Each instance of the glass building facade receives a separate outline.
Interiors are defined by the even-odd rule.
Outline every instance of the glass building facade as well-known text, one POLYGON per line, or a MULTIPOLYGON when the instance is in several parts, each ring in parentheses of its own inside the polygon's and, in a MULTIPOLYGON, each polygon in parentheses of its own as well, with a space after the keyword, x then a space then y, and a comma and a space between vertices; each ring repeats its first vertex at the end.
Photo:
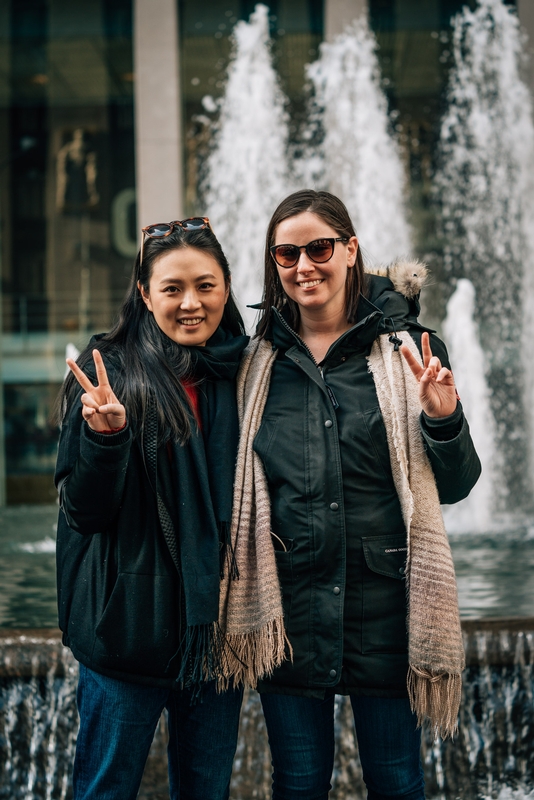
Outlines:
POLYGON ((132 44, 132 9, 129 0, 88 0, 80 5, 61 0, 1 0, 0 9, 0 215, 2 278, 2 367, 4 390, 4 442, 7 503, 53 501, 52 479, 58 431, 52 420, 54 403, 65 369, 66 346, 83 347, 91 331, 107 329, 126 285, 136 248, 132 44))
MULTIPOLYGON (((109 328, 128 281, 137 246, 136 198, 135 71, 134 3, 130 0, 86 0, 79 4, 66 0, 0 0, 0 239, 2 314, 1 350, 3 379, 0 474, 4 473, 7 503, 54 502, 55 494, 52 483, 57 437, 53 406, 64 374, 67 347, 81 349, 92 333, 109 328)), ((355 7, 366 5, 379 45, 380 64, 409 179, 413 222, 421 254, 437 247, 429 191, 450 56, 448 38, 451 16, 467 3, 460 0, 355 0, 355 7)), ((182 129, 184 216, 202 212, 197 186, 208 144, 205 127, 198 123, 204 95, 220 96, 231 49, 230 33, 237 20, 248 18, 255 5, 249 0, 211 0, 201 6, 192 0, 177 0, 182 129)), ((297 126, 305 104, 305 64, 315 59, 325 31, 326 0, 271 0, 269 4, 274 57, 293 125, 297 126)), ((136 0, 149 7, 153 0, 136 0)))

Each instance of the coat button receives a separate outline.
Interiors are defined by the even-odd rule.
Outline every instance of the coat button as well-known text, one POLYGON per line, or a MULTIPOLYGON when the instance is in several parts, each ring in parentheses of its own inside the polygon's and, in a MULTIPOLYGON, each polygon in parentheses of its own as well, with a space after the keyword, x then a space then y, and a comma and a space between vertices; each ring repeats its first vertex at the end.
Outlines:
POLYGON ((333 424, 332 420, 328 420, 330 419, 326 420, 324 424, 326 428, 331 428, 333 424))
POLYGON ((329 675, 331 678, 335 678, 337 674, 336 670, 332 669, 331 671, 330 669, 329 675))
POLYGON ((333 590, 334 595, 339 595, 341 590, 340 589, 340 588, 336 586, 333 590))
POLYGON ((338 510, 339 507, 337 503, 335 502, 334 502, 330 504, 330 509, 334 511, 338 510))
POLYGON ((404 576, 406 571, 405 567, 403 566, 399 568, 399 574, 404 576))

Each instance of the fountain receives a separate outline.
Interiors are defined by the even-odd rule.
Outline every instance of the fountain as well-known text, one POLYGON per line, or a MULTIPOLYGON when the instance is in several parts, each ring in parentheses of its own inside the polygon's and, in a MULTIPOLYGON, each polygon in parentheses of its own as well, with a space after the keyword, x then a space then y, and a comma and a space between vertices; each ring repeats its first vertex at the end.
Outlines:
MULTIPOLYGON (((233 37, 233 55, 228 70, 225 94, 219 106, 219 117, 213 128, 214 148, 209 157, 203 191, 207 213, 232 267, 234 289, 243 310, 245 305, 261 301, 263 281, 263 243, 269 219, 275 207, 289 192, 287 157, 288 128, 285 108, 286 102, 272 64, 269 31, 269 9, 260 3, 251 16, 249 23, 242 21, 235 26, 233 37)), ((204 102, 208 109, 214 109, 212 98, 204 102)), ((255 316, 248 313, 246 319, 250 324, 255 316)))
MULTIPOLYGON (((467 660, 459 733, 455 740, 434 741, 426 730, 423 740, 423 759, 428 800, 527 799, 534 770, 534 707, 532 700, 534 685, 534 618, 517 620, 463 621, 463 629, 467 660)), ((77 665, 69 651, 62 647, 58 631, 10 631, 0 634, 0 798, 7 800, 68 800, 72 797, 71 774, 77 723, 75 700, 77 665)), ((246 692, 231 788, 232 800, 266 800, 270 795, 271 770, 263 715, 257 692, 246 692)), ((336 710, 336 752, 331 800, 362 800, 366 796, 354 733, 349 698, 338 698, 336 710)), ((139 799, 167 796, 165 743, 166 727, 163 717, 148 760, 139 799)))
POLYGON ((478 533, 491 529, 495 486, 499 484, 494 478, 499 472, 498 454, 495 449, 495 426, 490 404, 490 399, 486 376, 486 356, 480 344, 477 325, 474 320, 475 292, 472 282, 464 278, 459 280, 455 291, 449 300, 443 328, 451 362, 454 366, 455 380, 466 416, 470 422, 471 433, 482 464, 482 474, 477 484, 465 500, 446 509, 447 531, 478 533))
POLYGON ((232 265, 234 288, 243 305, 259 301, 262 291, 262 244, 270 215, 278 203, 292 188, 309 187, 331 191, 342 198, 353 218, 363 246, 372 262, 387 262, 410 250, 410 231, 406 220, 404 171, 396 143, 390 133, 386 97, 381 89, 375 39, 363 17, 331 44, 322 43, 320 58, 306 69, 313 92, 309 106, 308 120, 300 134, 301 147, 288 146, 287 100, 280 89, 271 59, 267 8, 259 4, 248 22, 239 22, 234 29, 234 50, 228 73, 225 95, 218 105, 210 98, 205 98, 205 109, 219 112, 217 122, 213 124, 214 147, 209 157, 202 189, 208 214, 232 265))
MULTIPOLYGON (((444 327, 461 396, 486 470, 484 478, 464 507, 447 510, 449 522, 466 544, 464 579, 473 585, 473 544, 466 532, 483 534, 493 528, 494 511, 512 505, 528 513, 527 451, 523 427, 527 419, 524 396, 533 386, 521 377, 520 345, 534 332, 534 275, 530 258, 534 251, 534 235, 525 224, 530 187, 522 164, 530 163, 534 140, 529 99, 518 72, 520 38, 515 15, 499 0, 481 0, 478 10, 460 13, 454 24, 455 67, 451 76, 450 105, 442 126, 442 166, 435 181, 442 200, 442 225, 447 239, 446 264, 455 286, 444 327), (503 494, 497 493, 492 468, 505 477, 503 494), (505 421, 512 435, 510 448, 506 446, 505 421), (518 325, 528 312, 530 324, 518 325), (521 293, 531 298, 530 310, 521 293)), ((281 198, 298 184, 328 189, 342 196, 355 220, 362 242, 374 260, 387 261, 410 248, 410 232, 405 213, 403 171, 396 144, 389 132, 386 100, 381 90, 374 41, 364 21, 357 22, 331 44, 323 44, 319 60, 307 70, 314 93, 308 122, 298 149, 289 151, 286 106, 270 58, 267 7, 258 6, 248 22, 237 23, 225 97, 219 105, 206 99, 205 108, 220 111, 203 189, 208 213, 233 266, 235 291, 244 302, 255 302, 261 295, 261 245, 270 214, 281 198)), ((454 741, 435 742, 425 733, 423 751, 428 797, 434 800, 533 800, 532 779, 534 772, 534 618, 462 620, 467 659, 459 734, 454 741)), ((70 774, 77 721, 75 707, 76 665, 56 630, 20 631, 5 629, 0 633, 0 799, 70 798, 70 774)), ((245 700, 231 793, 233 800, 269 797, 270 767, 264 724, 257 694, 249 691, 245 700)), ((348 699, 339 698, 336 711, 336 756, 331 800, 358 800, 365 797, 348 699)), ((51 518, 34 540, 18 530, 21 522, 14 512, 19 544, 17 570, 11 569, 14 589, 36 579, 25 558, 49 558, 51 518)), ((166 796, 165 725, 162 721, 153 746, 139 798, 166 796)), ((506 563, 497 558, 495 571, 506 574, 510 562, 528 568, 534 529, 528 521, 517 526, 506 563)), ((498 586, 489 584, 487 606, 477 605, 477 616, 495 607, 498 586)), ((532 613, 513 599, 513 592, 503 614, 532 613)), ((3 624, 14 625, 12 603, 2 600, 3 624)), ((519 591, 516 573, 507 579, 519 591)), ((9 568, 7 544, 3 553, 9 568)))
POLYGON ((528 444, 532 439, 532 368, 521 353, 532 336, 532 291, 534 263, 532 224, 532 170, 534 163, 534 131, 530 92, 521 78, 522 40, 515 10, 500 0, 481 0, 474 12, 466 8, 453 21, 452 47, 454 59, 448 90, 448 110, 442 121, 440 149, 441 166, 435 181, 441 209, 441 224, 445 245, 445 266, 451 278, 469 278, 476 289, 475 315, 488 364, 487 375, 492 413, 495 421, 495 435, 501 490, 495 493, 494 511, 513 510, 531 512, 533 499, 532 456, 528 444))
POLYGON ((0 670, 0 798, 7 800, 31 800, 41 798, 63 800, 72 795, 71 778, 77 727, 77 713, 75 699, 77 680, 77 665, 70 651, 62 647, 55 631, 5 631, 0 638, 1 665, 0 670))
POLYGON ((301 135, 304 144, 294 163, 295 178, 299 185, 328 190, 342 199, 349 210, 368 260, 385 264, 411 251, 411 237, 405 211, 405 175, 397 144, 391 134, 386 98, 381 86, 375 38, 369 29, 366 16, 351 25, 331 43, 320 44, 320 59, 307 67, 307 75, 313 91, 308 115, 309 121, 301 135))

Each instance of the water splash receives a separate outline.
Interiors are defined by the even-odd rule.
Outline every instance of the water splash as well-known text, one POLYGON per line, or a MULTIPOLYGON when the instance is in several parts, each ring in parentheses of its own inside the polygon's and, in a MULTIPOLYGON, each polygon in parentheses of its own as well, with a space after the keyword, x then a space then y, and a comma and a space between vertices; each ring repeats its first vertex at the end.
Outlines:
POLYGON ((56 641, 33 640, 29 637, 20 637, 19 641, 2 640, 0 647, 3 657, 3 672, 0 708, 0 739, 2 743, 0 765, 0 797, 11 800, 66 799, 71 793, 71 778, 77 728, 77 714, 75 698, 77 679, 77 665, 69 651, 58 647, 56 641), (28 675, 6 679, 12 665, 16 673, 20 668, 20 646, 28 648, 29 661, 23 670, 28 675))
MULTIPOLYGON (((459 734, 454 740, 436 741, 428 730, 424 731, 422 753, 428 799, 436 800, 533 800, 531 778, 534 773, 534 631, 532 619, 498 621, 464 621, 463 628, 467 665, 463 687, 459 734)), ((69 651, 62 647, 56 631, 35 631, 29 636, 0 637, 0 796, 6 800, 66 799, 71 796, 72 761, 77 727, 75 696, 77 665, 69 651)), ((231 791, 236 800, 270 796, 271 768, 264 720, 258 693, 246 691, 231 791)), ((358 754, 350 698, 336 698, 335 730, 336 748, 332 796, 339 800, 362 800, 366 796, 358 754)), ((154 796, 155 786, 162 795, 166 784, 164 725, 151 752, 150 775, 139 797, 154 796)))
POLYGON ((525 319, 525 283, 533 284, 534 248, 528 228, 531 223, 531 173, 534 162, 534 132, 530 91, 521 78, 522 42, 516 11, 499 0, 481 0, 475 12, 466 8, 454 19, 452 47, 454 59, 448 91, 449 108, 442 122, 440 147, 441 167, 436 177, 441 206, 441 222, 445 245, 445 264, 452 277, 469 277, 476 289, 476 315, 482 344, 488 360, 488 381, 491 394, 491 406, 496 425, 496 443, 502 458, 501 475, 509 508, 524 510, 532 503, 532 473, 529 467, 526 402, 527 383, 532 386, 532 367, 528 365, 529 378, 525 380, 525 363, 520 349, 526 337, 521 321, 525 319))
POLYGON ((455 740, 433 741, 428 731, 424 731, 423 744, 427 797, 432 798, 474 800, 526 800, 532 787, 534 712, 532 706, 532 697, 534 677, 532 666, 534 656, 532 622, 527 620, 525 628, 521 629, 521 621, 495 621, 482 625, 475 620, 463 623, 463 631, 467 665, 463 680, 463 695, 460 709, 459 732, 455 740))
POLYGON ((386 97, 382 89, 374 35, 369 29, 366 16, 351 25, 331 43, 320 44, 320 59, 307 67, 307 76, 313 88, 313 99, 309 112, 309 122, 303 135, 304 147, 295 163, 296 180, 299 184, 327 190, 340 197, 348 208, 363 246, 373 261, 387 262, 411 250, 410 231, 405 214, 405 174, 397 145, 390 132, 386 97))
MULTIPOLYGON (((215 144, 207 165, 207 174, 203 187, 207 212, 232 268, 234 290, 242 305, 261 301, 263 280, 263 244, 268 222, 275 207, 288 193, 287 143, 288 131, 284 98, 272 63, 267 6, 259 4, 247 23, 242 21, 235 26, 233 34, 233 53, 227 76, 226 92, 220 106, 220 115, 214 131, 215 144)), ((248 321, 252 321, 254 315, 248 314, 248 321)))
POLYGON ((460 279, 447 305, 447 313, 443 328, 446 342, 454 369, 455 380, 466 416, 470 423, 471 434, 482 465, 482 475, 466 500, 446 509, 445 517, 448 530, 456 532, 483 532, 491 529, 495 507, 494 498, 499 484, 495 477, 499 474, 498 457, 495 448, 495 426, 490 404, 489 390, 486 379, 486 358, 479 341, 478 328, 474 319, 475 301, 475 289, 468 279, 460 279))
POLYGON ((17 543, 14 547, 22 552, 33 553, 56 553, 56 540, 51 537, 47 536, 44 539, 37 542, 17 543))

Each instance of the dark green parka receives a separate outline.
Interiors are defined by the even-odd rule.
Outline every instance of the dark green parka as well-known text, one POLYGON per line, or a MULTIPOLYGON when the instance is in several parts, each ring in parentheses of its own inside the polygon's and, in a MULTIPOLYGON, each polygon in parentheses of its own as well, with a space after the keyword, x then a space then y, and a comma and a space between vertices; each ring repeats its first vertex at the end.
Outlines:
MULTIPOLYGON (((260 683, 261 691, 323 696, 325 692, 395 696, 406 695, 407 649, 405 580, 406 531, 393 481, 385 429, 367 359, 376 336, 389 331, 408 331, 420 348, 421 333, 426 329, 417 323, 418 302, 396 292, 389 278, 369 276, 366 297, 360 298, 356 323, 332 345, 319 366, 307 348, 280 313, 275 312, 270 338, 279 352, 273 368, 269 394, 254 448, 264 464, 272 505, 272 528, 283 598, 286 630, 294 651, 293 662, 287 661, 269 679, 260 683)), ((433 469, 442 503, 455 503, 467 496, 479 477, 480 465, 460 403, 452 416, 437 421, 421 414, 421 433, 433 469)), ((444 344, 431 334, 431 348, 445 366, 450 366, 444 344)))

